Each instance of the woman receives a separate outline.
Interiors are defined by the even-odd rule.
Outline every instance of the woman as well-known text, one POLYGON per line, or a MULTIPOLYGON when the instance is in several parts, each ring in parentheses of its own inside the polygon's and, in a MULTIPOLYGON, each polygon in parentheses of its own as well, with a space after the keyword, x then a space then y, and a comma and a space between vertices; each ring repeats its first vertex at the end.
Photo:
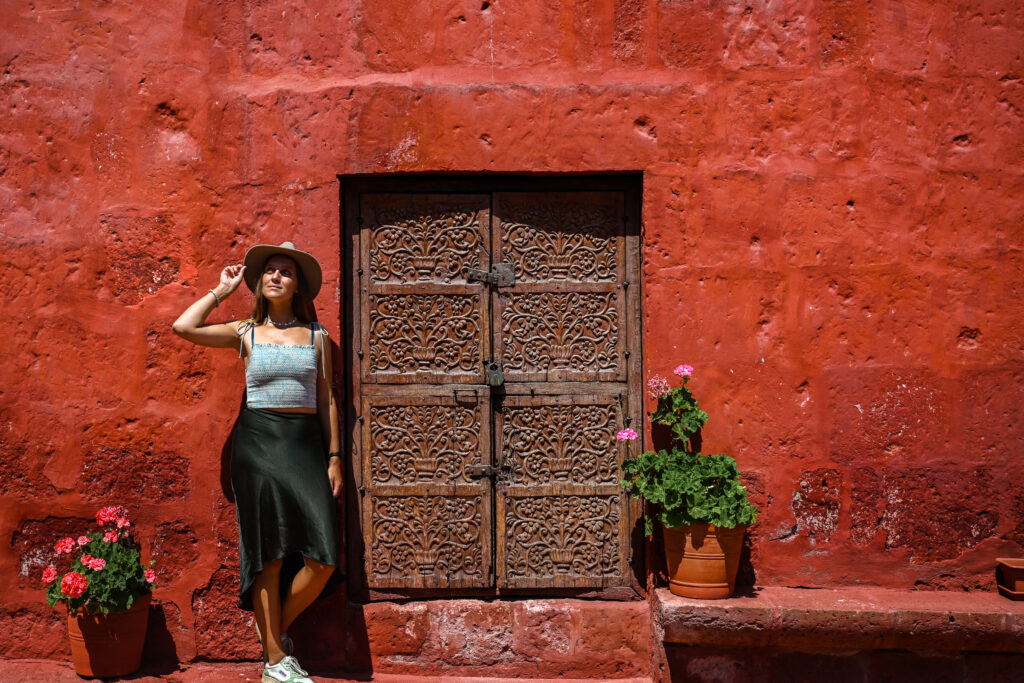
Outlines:
POLYGON ((342 579, 338 564, 338 536, 334 502, 343 489, 337 405, 331 392, 331 359, 324 329, 317 324, 312 302, 321 287, 322 271, 314 257, 286 242, 279 246, 257 245, 247 252, 243 264, 224 267, 218 285, 190 306, 172 325, 176 334, 193 343, 216 348, 237 348, 246 361, 246 403, 233 434, 231 472, 239 530, 240 580, 239 607, 253 611, 265 658, 263 683, 312 683, 292 654, 286 632, 296 617, 330 586, 342 579), (252 315, 248 320, 206 325, 208 314, 236 290, 243 280, 256 296, 252 315))

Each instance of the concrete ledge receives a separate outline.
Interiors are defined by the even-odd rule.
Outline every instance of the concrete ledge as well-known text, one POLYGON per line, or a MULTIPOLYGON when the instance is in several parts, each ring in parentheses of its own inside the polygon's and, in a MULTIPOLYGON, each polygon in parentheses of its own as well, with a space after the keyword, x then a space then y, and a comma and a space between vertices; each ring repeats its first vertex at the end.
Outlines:
POLYGON ((655 616, 663 626, 665 643, 720 647, 768 647, 808 650, 875 650, 1024 652, 1024 602, 1013 602, 993 593, 905 591, 869 588, 807 589, 765 587, 754 590, 751 596, 705 601, 677 597, 665 589, 657 589, 653 604, 655 616))

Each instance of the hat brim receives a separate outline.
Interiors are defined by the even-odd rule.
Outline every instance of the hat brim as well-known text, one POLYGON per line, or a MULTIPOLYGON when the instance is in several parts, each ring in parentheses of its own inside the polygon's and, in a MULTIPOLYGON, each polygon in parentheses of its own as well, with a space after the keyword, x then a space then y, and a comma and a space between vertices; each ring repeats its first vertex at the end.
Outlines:
POLYGON ((255 291, 256 285, 261 275, 265 263, 271 256, 282 255, 292 258, 301 270, 311 298, 316 298, 322 284, 322 270, 317 260, 310 253, 277 245, 260 244, 254 246, 247 251, 243 263, 245 267, 244 280, 250 291, 255 291))

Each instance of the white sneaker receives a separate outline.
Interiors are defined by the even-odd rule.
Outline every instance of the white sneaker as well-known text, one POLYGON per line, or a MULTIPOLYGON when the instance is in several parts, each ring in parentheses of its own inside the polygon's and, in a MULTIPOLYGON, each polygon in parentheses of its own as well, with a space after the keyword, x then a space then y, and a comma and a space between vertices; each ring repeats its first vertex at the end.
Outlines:
POLYGON ((280 663, 286 666, 302 676, 308 676, 308 672, 301 668, 297 659, 289 653, 280 663))
POLYGON ((265 665, 261 679, 261 683, 314 683, 314 681, 308 677, 307 673, 299 666, 297 660, 291 656, 287 656, 275 665, 265 665))

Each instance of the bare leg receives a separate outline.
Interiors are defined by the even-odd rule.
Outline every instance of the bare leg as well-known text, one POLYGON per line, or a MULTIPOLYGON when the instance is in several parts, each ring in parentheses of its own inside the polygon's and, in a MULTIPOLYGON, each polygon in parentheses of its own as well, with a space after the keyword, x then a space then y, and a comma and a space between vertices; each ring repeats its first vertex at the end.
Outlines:
POLYGON ((311 559, 304 557, 304 567, 297 572, 283 600, 280 622, 280 632, 286 632, 297 616, 309 606, 317 597, 323 589, 336 567, 324 564, 311 559))
POLYGON ((282 560, 264 563, 263 570, 256 576, 251 590, 255 617, 263 643, 263 647, 270 664, 277 664, 285 655, 280 641, 281 627, 281 599, 279 583, 282 560))

